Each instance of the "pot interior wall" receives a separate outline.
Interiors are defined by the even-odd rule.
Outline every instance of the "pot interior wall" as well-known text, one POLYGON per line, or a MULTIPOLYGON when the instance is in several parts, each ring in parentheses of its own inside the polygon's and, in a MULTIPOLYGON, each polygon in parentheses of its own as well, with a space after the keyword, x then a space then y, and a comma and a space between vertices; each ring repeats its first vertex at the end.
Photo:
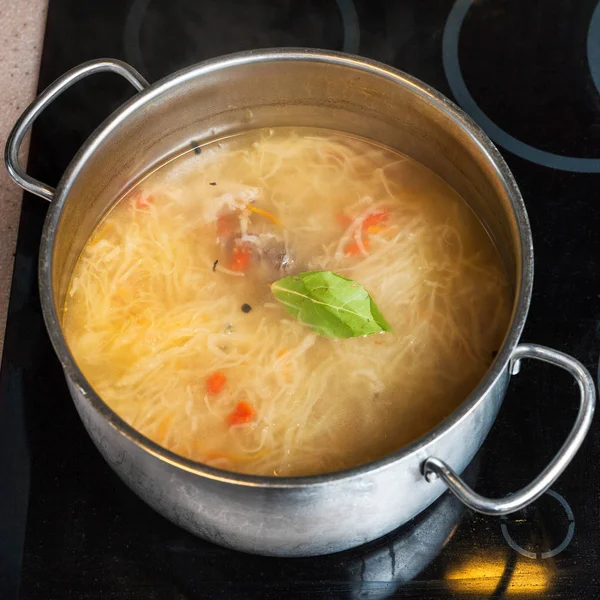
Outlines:
POLYGON ((428 92, 398 76, 371 67, 367 70, 357 61, 350 64, 327 63, 308 58, 301 60, 264 60, 248 63, 247 58, 232 59, 219 67, 211 63, 171 78, 134 111, 126 109, 103 136, 86 161, 61 183, 61 200, 64 204, 56 233, 52 274, 54 299, 60 315, 72 270, 84 244, 98 221, 114 201, 141 176, 169 156, 189 148, 192 139, 200 143, 252 128, 283 125, 313 126, 345 131, 389 145, 416 159, 442 177, 468 201, 487 227, 501 253, 516 295, 520 276, 521 253, 517 225, 503 181, 476 138, 462 127, 460 120, 439 110, 439 101, 430 97, 428 92))

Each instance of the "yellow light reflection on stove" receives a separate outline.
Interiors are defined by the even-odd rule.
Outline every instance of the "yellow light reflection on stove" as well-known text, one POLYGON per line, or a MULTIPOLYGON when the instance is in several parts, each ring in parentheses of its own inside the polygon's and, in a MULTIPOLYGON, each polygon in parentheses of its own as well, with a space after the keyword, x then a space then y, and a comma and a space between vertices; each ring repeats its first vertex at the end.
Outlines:
POLYGON ((519 557, 513 569, 508 563, 508 557, 505 553, 478 557, 471 557, 463 563, 448 570, 445 576, 450 588, 457 592, 482 595, 493 593, 501 583, 503 576, 509 578, 505 588, 507 597, 514 595, 525 594, 536 595, 548 590, 551 584, 552 574, 550 567, 545 562, 519 557))

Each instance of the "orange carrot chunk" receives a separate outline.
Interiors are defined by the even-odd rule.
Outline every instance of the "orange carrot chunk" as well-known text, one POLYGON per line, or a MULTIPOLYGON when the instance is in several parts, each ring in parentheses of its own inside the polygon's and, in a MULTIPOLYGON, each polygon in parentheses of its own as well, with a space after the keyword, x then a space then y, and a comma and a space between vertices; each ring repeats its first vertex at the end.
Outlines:
POLYGON ((207 394, 215 396, 218 395, 223 391, 227 381, 226 377, 223 373, 219 372, 215 372, 208 377, 205 382, 207 394))
POLYGON ((233 232, 239 220, 234 216, 236 215, 228 214, 218 217, 216 222, 217 236, 219 237, 226 236, 233 232))
POLYGON ((229 266, 230 270, 237 272, 245 272, 249 268, 251 259, 252 252, 248 247, 241 246, 233 248, 230 264, 229 266))
POLYGON ((387 211, 382 211, 370 214, 363 221, 362 225, 362 229, 365 230, 373 226, 379 225, 387 220, 389 216, 389 211, 385 210, 387 211))
POLYGON ((154 201, 154 197, 150 195, 146 195, 140 192, 135 197, 135 204, 136 208, 141 210, 149 208, 154 201))
MULTIPOLYGON (((344 249, 344 253, 349 256, 357 256, 361 254, 361 249, 359 245, 355 242, 351 242, 346 245, 344 249)), ((368 239, 362 239, 363 248, 368 249, 370 244, 368 239)))
POLYGON ((240 401, 229 415, 227 419, 228 424, 231 426, 239 425, 249 423, 255 417, 255 412, 252 406, 248 402, 244 401, 240 401))

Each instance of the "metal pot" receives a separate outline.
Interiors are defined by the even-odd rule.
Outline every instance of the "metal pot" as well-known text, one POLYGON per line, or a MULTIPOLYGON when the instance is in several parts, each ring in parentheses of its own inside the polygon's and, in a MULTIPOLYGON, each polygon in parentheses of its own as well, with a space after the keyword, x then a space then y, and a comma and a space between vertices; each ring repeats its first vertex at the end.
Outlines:
POLYGON ((518 344, 532 295, 533 249, 527 214, 519 190, 502 157, 478 126, 444 97, 417 80, 394 69, 363 58, 331 52, 297 49, 244 52, 191 66, 151 85, 130 66, 115 60, 94 60, 69 71, 42 93, 22 115, 7 141, 6 164, 16 183, 51 202, 42 236, 39 269, 40 294, 45 321, 81 420, 103 456, 130 488, 161 514, 194 534, 221 545, 254 553, 284 556, 315 555, 343 550, 374 539, 403 524, 427 507, 448 488, 472 509, 496 516, 516 511, 539 497, 564 470, 582 443, 592 419, 596 395, 590 375, 578 361, 558 351, 531 344, 518 344), (308 125, 345 131, 387 144, 415 158, 441 176, 467 200, 485 224, 499 248, 514 289, 514 310, 505 341, 488 373, 459 408, 431 432, 391 455, 346 471, 312 477, 282 478, 237 475, 197 463, 169 452, 135 431, 107 406, 84 378, 67 346, 61 328, 60 315, 72 270, 89 234, 113 200, 145 172, 187 146, 252 128, 279 125, 308 125), (522 358, 533 358, 554 364, 570 372, 580 387, 580 409, 571 433, 554 459, 531 484, 504 499, 487 499, 475 493, 459 477, 484 440, 498 412, 511 374, 516 373, 522 358), (104 70, 124 76, 140 93, 111 115, 84 144, 67 169, 56 190, 28 176, 18 164, 18 149, 29 126, 46 105, 78 80, 104 70))

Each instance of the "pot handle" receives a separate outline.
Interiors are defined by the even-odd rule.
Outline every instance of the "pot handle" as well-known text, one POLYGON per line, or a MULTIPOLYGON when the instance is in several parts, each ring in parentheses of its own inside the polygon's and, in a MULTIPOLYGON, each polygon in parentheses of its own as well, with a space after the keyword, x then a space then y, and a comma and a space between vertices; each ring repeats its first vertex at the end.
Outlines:
POLYGON ((552 460, 539 476, 520 490, 503 498, 496 499, 488 498, 478 494, 465 484, 458 474, 443 461, 434 457, 427 458, 423 464, 423 472, 428 482, 434 481, 439 476, 445 483, 453 494, 467 506, 480 513, 491 515, 505 515, 522 509, 542 495, 554 482, 570 463, 583 441, 591 425, 595 404, 595 390, 593 381, 587 369, 578 361, 572 357, 561 352, 535 344, 519 344, 511 356, 510 375, 518 374, 520 367, 520 360, 524 358, 532 358, 558 366, 566 370, 575 378, 580 390, 580 407, 575 423, 566 441, 552 460))
POLYGON ((96 59, 84 63, 70 70, 57 79, 36 98, 22 114, 13 128, 8 138, 5 150, 5 163, 8 171, 13 180, 24 189, 51 202, 55 193, 55 189, 48 185, 39 181, 28 175, 19 163, 19 151, 23 140, 32 123, 47 106, 56 98, 75 83, 91 74, 102 72, 113 72, 119 74, 132 84, 138 91, 142 91, 150 85, 134 68, 123 62, 115 59, 96 59))

